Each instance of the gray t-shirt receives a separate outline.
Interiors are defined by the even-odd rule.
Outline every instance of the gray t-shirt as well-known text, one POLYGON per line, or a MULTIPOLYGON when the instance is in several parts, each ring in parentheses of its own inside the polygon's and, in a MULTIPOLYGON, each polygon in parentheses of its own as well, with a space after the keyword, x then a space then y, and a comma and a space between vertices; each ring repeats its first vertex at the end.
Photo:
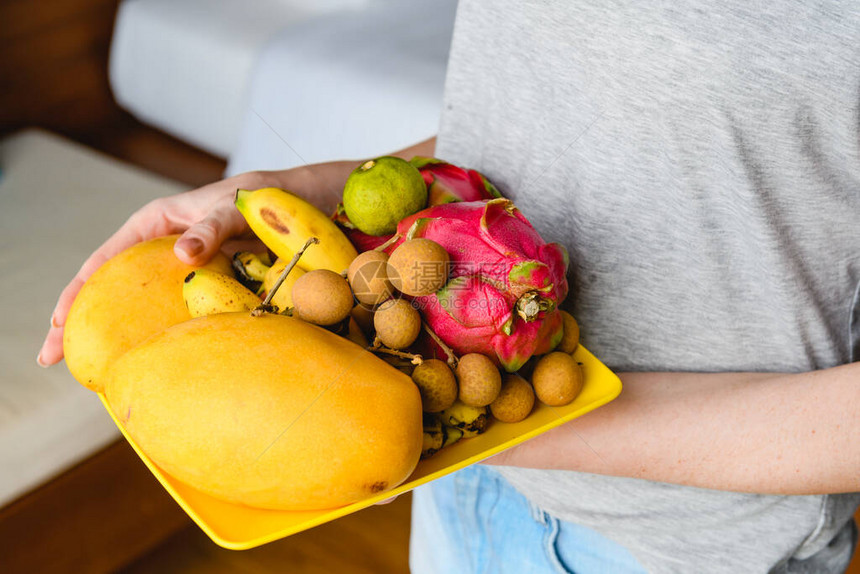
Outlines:
MULTIPOLYGON (((808 371, 860 360, 860 6, 854 0, 769 2, 682 0, 676 2, 512 0, 494 3, 461 0, 454 32, 437 156, 484 171, 549 240, 562 242, 570 250, 573 311, 581 324, 583 343, 613 369, 645 371, 808 371)), ((653 572, 838 572, 846 566, 853 545, 853 514, 860 495, 772 496, 732 493, 584 473, 502 468, 504 476, 530 499, 558 517, 591 527, 629 548, 642 565, 653 572)))

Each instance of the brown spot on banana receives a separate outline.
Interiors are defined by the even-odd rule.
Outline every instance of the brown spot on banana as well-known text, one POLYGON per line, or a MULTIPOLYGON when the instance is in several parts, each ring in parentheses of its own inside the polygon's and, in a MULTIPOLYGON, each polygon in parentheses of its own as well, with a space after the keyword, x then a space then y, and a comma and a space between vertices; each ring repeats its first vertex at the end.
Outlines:
POLYGON ((278 216, 274 211, 264 206, 260 211, 261 218, 271 227, 278 232, 286 235, 290 233, 290 230, 287 226, 278 216))

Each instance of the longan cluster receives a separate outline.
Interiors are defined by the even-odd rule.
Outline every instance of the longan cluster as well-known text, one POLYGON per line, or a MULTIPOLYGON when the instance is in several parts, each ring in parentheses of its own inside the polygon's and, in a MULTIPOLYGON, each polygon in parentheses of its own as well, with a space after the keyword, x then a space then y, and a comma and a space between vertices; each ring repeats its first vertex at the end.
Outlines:
POLYGON ((549 406, 563 406, 573 401, 581 391, 583 384, 582 368, 571 354, 578 347, 579 333, 578 325, 572 316, 562 310, 565 332, 555 351, 534 358, 518 373, 502 373, 490 357, 477 353, 468 353, 460 357, 453 369, 446 362, 436 359, 425 360, 413 370, 412 377, 419 389, 425 414, 423 459, 431 456, 441 449, 462 439, 475 436, 485 431, 491 419, 506 423, 516 423, 524 420, 531 414, 537 401, 549 406))
POLYGON ((337 325, 351 318, 374 343, 371 350, 390 352, 382 357, 411 375, 421 395, 425 419, 425 457, 462 438, 479 434, 486 429, 491 417, 504 423, 516 423, 528 417, 537 401, 549 406, 563 406, 574 400, 583 387, 583 370, 571 354, 578 348, 579 328, 574 318, 563 310, 563 336, 554 351, 534 358, 518 373, 502 373, 493 358, 477 353, 468 353, 457 358, 450 352, 448 362, 436 358, 406 360, 415 357, 406 351, 415 344, 424 327, 421 314, 411 298, 432 294, 446 285, 450 260, 448 253, 436 242, 422 238, 413 238, 402 242, 389 256, 382 249, 365 251, 355 258, 344 275, 324 270, 311 271, 298 278, 291 291, 295 313, 299 318, 323 326, 337 325))

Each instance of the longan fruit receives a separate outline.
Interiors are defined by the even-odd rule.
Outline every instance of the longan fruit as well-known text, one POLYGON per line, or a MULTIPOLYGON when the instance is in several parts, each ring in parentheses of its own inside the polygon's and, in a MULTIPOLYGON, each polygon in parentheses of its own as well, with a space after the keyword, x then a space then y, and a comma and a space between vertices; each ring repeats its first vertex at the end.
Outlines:
POLYGON ((458 386, 454 374, 445 362, 437 359, 429 359, 416 366, 412 374, 412 378, 419 390, 421 396, 423 411, 431 413, 440 412, 453 405, 458 396, 458 386))
POLYGON ((317 269, 303 274, 294 284, 292 290, 292 298, 294 309, 299 318, 307 322, 323 326, 333 325, 342 321, 349 315, 354 303, 352 292, 346 280, 340 274, 324 269, 317 269))
POLYGON ((508 423, 518 422, 526 418, 532 411, 535 400, 535 393, 530 383, 522 377, 514 373, 505 374, 499 395, 490 405, 490 411, 497 420, 508 423))
POLYGON ((580 334, 579 326, 573 315, 561 309, 560 313, 563 320, 563 335, 561 340, 555 350, 570 354, 574 352, 578 346, 580 334))
POLYGON ((423 238, 415 238, 404 242, 395 249, 388 260, 387 270, 388 276, 394 288, 405 294, 412 296, 422 296, 434 293, 440 289, 447 283, 450 261, 449 255, 443 247, 434 241, 423 238))
POLYGON ((486 356, 479 353, 469 353, 461 356, 456 369, 456 376, 459 386, 459 399, 466 405, 478 407, 489 405, 498 395, 501 389, 501 375, 495 364, 486 356))
POLYGON ((564 352, 556 351, 543 356, 539 359, 532 375, 532 382, 536 396, 543 403, 550 406, 561 406, 566 405, 573 401, 582 389, 583 383, 582 369, 572 356, 564 352))
POLYGON ((369 250, 359 254, 350 264, 347 273, 347 277, 357 300, 362 304, 372 307, 388 299, 393 294, 393 286, 387 275, 387 264, 390 256, 381 251, 369 250))
POLYGON ((402 299, 389 299, 376 310, 373 318, 376 335, 385 346, 394 349, 404 349, 416 341, 421 329, 421 318, 419 313, 410 302, 402 299))

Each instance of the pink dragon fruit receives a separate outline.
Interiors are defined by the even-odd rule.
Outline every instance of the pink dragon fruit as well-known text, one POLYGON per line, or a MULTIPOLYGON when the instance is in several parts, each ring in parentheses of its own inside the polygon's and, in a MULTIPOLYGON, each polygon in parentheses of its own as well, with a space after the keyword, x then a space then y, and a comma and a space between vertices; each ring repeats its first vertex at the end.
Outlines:
POLYGON ((471 169, 464 169, 439 159, 415 156, 409 162, 421 172, 428 189, 428 206, 432 206, 461 201, 468 202, 502 197, 497 188, 478 171, 471 169))
MULTIPOLYGON (((461 201, 474 201, 502 197, 496 187, 476 170, 464 169, 438 159, 416 156, 409 161, 421 172, 428 189, 428 206, 432 206, 461 201)), ((374 249, 389 240, 393 235, 374 236, 363 233, 351 223, 341 203, 331 218, 344 232, 359 252, 374 249)))
POLYGON ((406 239, 421 237, 433 240, 445 248, 451 259, 451 272, 447 285, 436 293, 415 299, 426 321, 439 337, 458 354, 477 352, 495 358, 506 371, 517 371, 532 355, 548 352, 559 343, 562 333, 562 318, 556 307, 566 298, 568 287, 566 275, 568 262, 566 250, 559 244, 545 242, 510 200, 499 198, 486 201, 448 203, 426 209, 401 221, 397 230, 403 237, 387 249, 389 253, 406 239))

